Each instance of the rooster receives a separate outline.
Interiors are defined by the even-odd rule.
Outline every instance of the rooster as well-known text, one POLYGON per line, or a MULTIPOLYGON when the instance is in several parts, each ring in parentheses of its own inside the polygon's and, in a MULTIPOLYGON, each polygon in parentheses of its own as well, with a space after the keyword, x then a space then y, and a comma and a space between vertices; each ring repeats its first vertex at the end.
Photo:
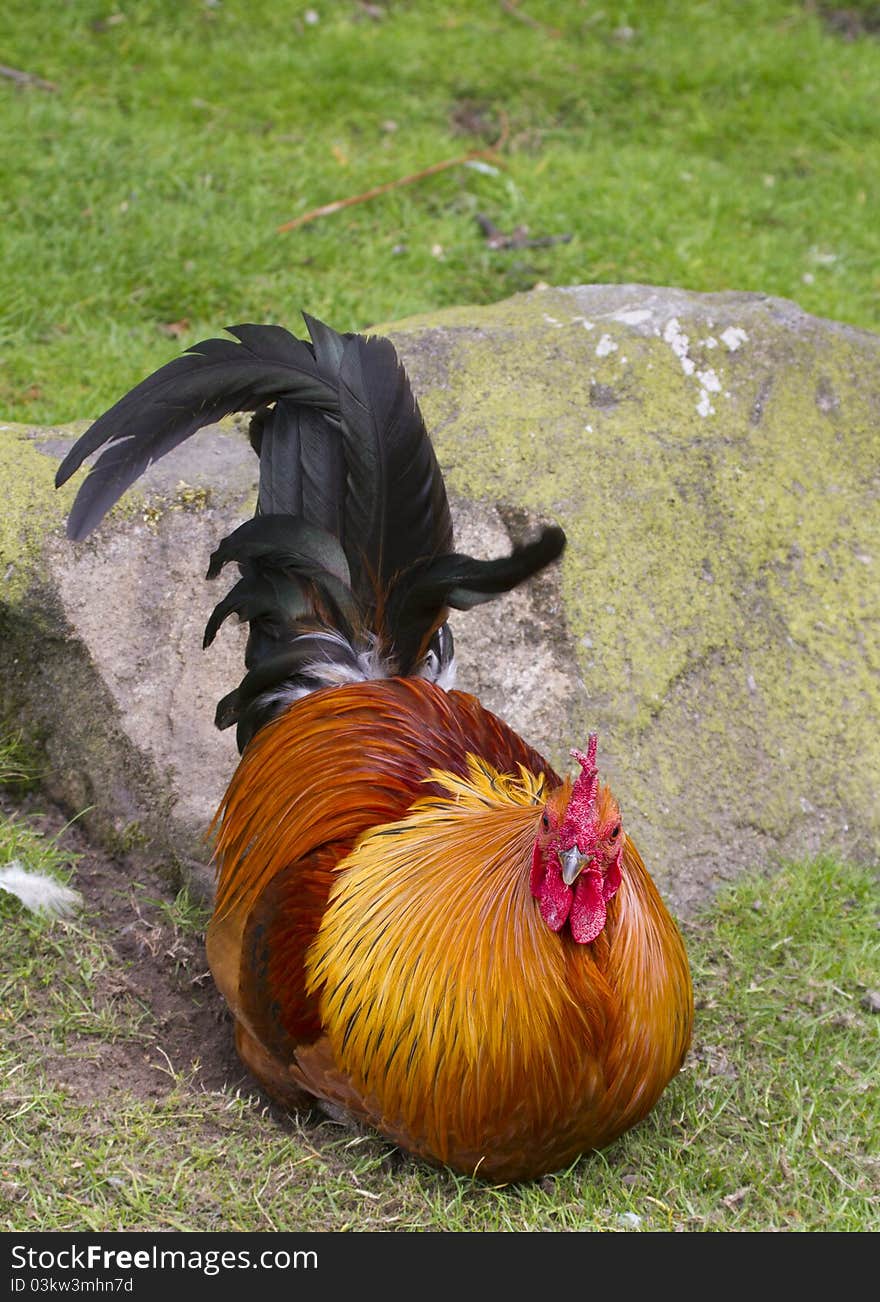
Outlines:
POLYGON ((598 776, 596 734, 574 756, 577 776, 565 778, 475 697, 453 689, 454 657, 447 612, 480 604, 537 574, 561 554, 566 537, 553 525, 506 556, 487 561, 456 553, 443 477, 405 373, 389 340, 337 332, 307 315, 308 341, 274 325, 241 325, 195 346, 137 385, 82 435, 58 470, 59 486, 92 454, 103 448, 80 487, 67 523, 70 538, 83 539, 146 468, 202 426, 235 412, 253 412, 248 433, 261 467, 256 514, 221 541, 210 560, 209 579, 234 562, 240 577, 210 615, 205 646, 232 614, 249 624, 244 678, 217 706, 218 727, 236 726, 241 759, 214 821, 219 884, 206 946, 214 979, 233 1013, 239 1056, 272 1097, 293 1110, 316 1103, 366 1124, 421 1158, 497 1181, 538 1177, 608 1144, 645 1116, 682 1063, 690 1038, 694 1003, 682 940, 622 822, 617 800, 598 776))

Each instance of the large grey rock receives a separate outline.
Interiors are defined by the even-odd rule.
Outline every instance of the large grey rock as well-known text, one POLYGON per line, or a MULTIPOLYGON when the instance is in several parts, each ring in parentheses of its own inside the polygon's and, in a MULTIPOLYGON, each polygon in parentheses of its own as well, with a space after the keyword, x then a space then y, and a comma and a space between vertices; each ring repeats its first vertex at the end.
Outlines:
MULTIPOLYGON (((570 536, 563 562, 524 590, 454 619, 460 681, 562 767, 591 728, 600 733, 600 762, 623 806, 626 823, 668 899, 681 912, 747 867, 826 849, 854 859, 876 859, 880 842, 878 439, 880 339, 803 313, 793 304, 751 294, 702 295, 636 286, 535 291, 489 308, 462 308, 386 327, 404 358, 446 471, 462 549, 485 555, 504 549, 541 519, 557 519, 570 536)), ((241 676, 242 634, 228 626, 208 653, 201 652, 201 631, 217 593, 202 582, 207 557, 220 537, 252 510, 256 463, 240 429, 208 430, 158 465, 92 540, 75 547, 62 538, 59 525, 71 495, 50 488, 58 457, 70 443, 64 432, 0 428, 0 472, 10 488, 9 510, 0 531, 4 578, 2 692, 3 715, 44 740, 51 789, 74 811, 90 804, 93 831, 120 848, 162 855, 207 890, 205 831, 236 760, 233 741, 212 728, 213 705, 241 676)))
POLYGON ((20 468, 13 509, 23 527, 4 531, 5 600, 0 605, 3 662, 0 715, 7 727, 20 727, 46 751, 43 771, 49 792, 73 813, 83 812, 86 825, 105 845, 130 855, 146 854, 182 871, 200 894, 211 894, 207 829, 237 758, 233 735, 213 728, 214 704, 240 679, 244 638, 238 627, 231 627, 210 656, 200 649, 207 613, 221 592, 204 583, 207 559, 217 542, 253 510, 256 461, 242 432, 216 427, 199 433, 176 454, 157 464, 99 532, 75 547, 62 535, 62 520, 73 493, 54 494, 52 483, 58 462, 73 440, 66 432, 31 430, 0 426, 5 465, 20 468))

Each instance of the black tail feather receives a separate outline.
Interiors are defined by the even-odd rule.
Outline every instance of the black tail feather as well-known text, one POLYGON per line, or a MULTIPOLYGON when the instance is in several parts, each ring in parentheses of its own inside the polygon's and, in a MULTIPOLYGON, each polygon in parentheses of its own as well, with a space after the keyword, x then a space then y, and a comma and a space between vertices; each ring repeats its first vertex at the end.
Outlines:
POLYGON ((206 578, 215 579, 229 562, 237 562, 243 577, 214 609, 205 631, 204 645, 208 646, 227 617, 234 613, 251 624, 245 663, 250 670, 266 657, 273 658, 305 628, 312 628, 317 618, 323 618, 348 639, 355 639, 361 626, 361 613, 350 587, 347 560, 336 537, 291 515, 256 515, 223 539, 211 557, 206 578))
POLYGON ((442 476, 420 412, 392 344, 386 339, 355 336, 346 345, 339 372, 339 403, 348 475, 346 502, 346 549, 352 569, 353 588, 368 603, 378 590, 385 593, 396 576, 416 559, 435 557, 448 551, 452 544, 452 524, 442 476))
POLYGON ((262 409, 252 418, 250 429, 251 441, 260 459, 260 473, 257 510, 262 515, 291 515, 299 518, 303 513, 303 502, 301 466, 301 428, 304 421, 314 417, 285 398, 279 398, 272 407, 262 409), (258 443, 255 436, 258 428, 259 432, 258 443))
POLYGON ((270 572, 261 572, 254 567, 243 567, 243 576, 215 607, 204 631, 203 648, 210 646, 221 626, 230 615, 236 614, 240 622, 248 622, 253 627, 257 620, 263 622, 274 636, 281 636, 283 629, 308 616, 312 612, 304 585, 291 575, 277 575, 270 572))
POLYGON ((324 323, 304 312, 303 317, 311 338, 319 373, 330 382, 335 384, 339 371, 346 344, 356 336, 350 333, 340 334, 324 323))
POLYGON ((449 607, 467 609, 519 584, 560 555, 565 541, 561 529, 546 528, 537 540, 497 560, 483 561, 452 553, 452 524, 442 475, 418 407, 393 345, 387 339, 340 333, 304 314, 311 341, 300 340, 279 326, 244 324, 228 328, 233 338, 203 341, 144 380, 99 418, 68 453, 55 479, 61 486, 89 456, 103 448, 80 487, 68 521, 69 537, 83 539, 146 468, 202 427, 236 411, 254 411, 248 436, 261 462, 257 514, 222 541, 211 557, 208 578, 216 577, 228 562, 237 562, 241 577, 215 608, 204 632, 207 647, 230 614, 250 623, 245 679, 218 705, 217 726, 238 725, 239 746, 289 701, 324 683, 362 678, 382 655, 387 672, 441 674, 452 659, 451 635, 443 623, 449 607))
POLYGON ((206 579, 217 578, 225 566, 232 561, 245 562, 262 561, 276 569, 294 568, 307 577, 315 577, 326 573, 348 586, 350 578, 347 560, 336 538, 300 519, 287 515, 260 515, 249 519, 222 540, 210 558, 206 579))
POLYGON ((480 560, 461 554, 449 554, 416 564, 403 574, 393 589, 388 603, 387 622, 393 633, 395 655, 405 663, 417 654, 423 641, 426 626, 437 619, 438 612, 447 608, 468 609, 484 603, 524 582, 560 556, 565 546, 565 534, 558 526, 550 526, 543 529, 537 540, 514 548, 510 555, 492 560, 480 560))
POLYGON ((146 378, 96 421, 68 453, 56 476, 56 487, 64 484, 87 457, 105 444, 111 445, 98 457, 78 493, 68 521, 68 535, 76 541, 85 537, 145 470, 197 430, 233 412, 253 410, 285 394, 306 405, 331 412, 339 408, 335 387, 321 376, 311 347, 279 326, 239 325, 228 329, 240 342, 221 339, 206 340, 146 378))

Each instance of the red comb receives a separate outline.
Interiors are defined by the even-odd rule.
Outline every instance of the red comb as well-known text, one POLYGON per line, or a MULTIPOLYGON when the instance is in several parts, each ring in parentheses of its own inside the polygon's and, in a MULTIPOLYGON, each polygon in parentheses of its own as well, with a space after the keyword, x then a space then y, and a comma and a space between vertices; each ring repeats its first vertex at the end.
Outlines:
POLYGON ((582 771, 574 783, 565 822, 573 821, 576 826, 581 826, 595 816, 595 806, 598 790, 598 778, 596 761, 597 747, 597 733, 591 733, 588 740, 588 748, 586 754, 573 748, 570 753, 580 763, 582 771))

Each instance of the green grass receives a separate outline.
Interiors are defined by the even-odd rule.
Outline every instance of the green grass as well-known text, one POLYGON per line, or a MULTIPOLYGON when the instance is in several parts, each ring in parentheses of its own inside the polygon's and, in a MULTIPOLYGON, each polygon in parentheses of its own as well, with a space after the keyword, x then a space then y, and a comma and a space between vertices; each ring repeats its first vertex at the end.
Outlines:
POLYGON ((27 790, 34 786, 39 776, 40 764, 38 759, 22 734, 12 736, 0 735, 0 790, 7 788, 20 791, 27 790))
POLYGON ((210 917, 210 910, 197 900, 193 899, 187 888, 183 887, 177 893, 173 900, 159 899, 152 901, 157 907, 160 913, 176 934, 203 936, 210 917))
POLYGON ((0 131, 14 145, 0 159, 0 417, 45 422, 94 416, 152 367, 227 323, 250 319, 297 323, 300 306, 348 329, 454 303, 494 301, 536 282, 644 281, 703 290, 746 289, 793 297, 810 311, 876 329, 880 315, 880 226, 873 217, 880 191, 880 139, 875 128, 880 42, 870 34, 849 41, 827 24, 818 5, 783 0, 683 0, 663 6, 644 0, 604 6, 565 0, 524 0, 525 22, 497 3, 388 0, 374 20, 356 0, 282 4, 279 0, 143 0, 124 9, 92 0, 7 0, 2 62, 53 82, 54 92, 0 79, 0 131), (275 227, 307 210, 491 143, 507 122, 507 140, 495 175, 460 166, 281 236, 275 227), (569 233, 572 241, 551 247, 490 252, 474 220, 479 210, 506 231, 523 222, 535 236, 569 233))
MULTIPOLYGON (((603 1153, 586 1157, 565 1172, 528 1185, 493 1187, 436 1170, 399 1154, 379 1138, 354 1134, 336 1125, 270 1115, 257 1096, 202 1088, 197 1074, 174 1072, 162 1046, 164 1030, 137 996, 140 966, 121 962, 98 915, 49 925, 0 895, 0 1078, 0 1228, 7 1230, 506 1230, 869 1230, 877 1228, 880 1136, 876 1067, 880 1021, 862 1001, 878 980, 875 878, 866 870, 822 860, 784 867, 770 879, 755 876, 725 894, 705 917, 686 928, 698 1006, 694 1047, 685 1067, 646 1122, 603 1153), (114 1049, 152 1060, 159 1086, 145 1094, 130 1087, 130 1071, 111 1056, 114 1049), (70 1065, 92 1059, 98 1074, 85 1087, 70 1065)), ((0 826, 0 863, 13 852, 31 865, 57 869, 64 856, 56 844, 7 819, 0 826)), ((176 934, 198 924, 190 904, 163 903, 176 934)))

